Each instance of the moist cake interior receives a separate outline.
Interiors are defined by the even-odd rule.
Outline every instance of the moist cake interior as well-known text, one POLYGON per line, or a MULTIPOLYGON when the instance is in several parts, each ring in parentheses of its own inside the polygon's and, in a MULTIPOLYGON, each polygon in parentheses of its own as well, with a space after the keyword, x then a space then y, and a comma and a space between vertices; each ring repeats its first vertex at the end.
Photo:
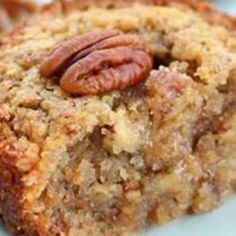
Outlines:
POLYGON ((193 12, 165 7, 150 7, 142 5, 137 5, 131 8, 115 9, 95 9, 56 16, 47 15, 35 19, 6 42, 0 53, 0 84, 1 156, 0 172, 4 173, 0 191, 1 207, 3 218, 11 229, 19 234, 30 235, 124 235, 128 232, 145 228, 152 224, 162 224, 182 215, 210 211, 219 205, 225 197, 232 192, 236 178, 236 43, 235 36, 223 27, 211 26, 193 12), (115 28, 140 35, 151 48, 155 62, 155 66, 146 81, 120 91, 115 91, 99 96, 74 97, 63 92, 58 85, 58 78, 48 79, 42 78, 38 71, 40 61, 60 42, 75 35, 79 35, 94 29, 101 30, 105 28, 115 28))

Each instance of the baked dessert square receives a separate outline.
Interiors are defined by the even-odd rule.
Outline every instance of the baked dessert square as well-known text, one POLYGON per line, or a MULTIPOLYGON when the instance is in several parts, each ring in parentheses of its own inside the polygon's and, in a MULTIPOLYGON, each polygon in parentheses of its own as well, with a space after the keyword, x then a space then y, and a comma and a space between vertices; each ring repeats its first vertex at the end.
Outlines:
POLYGON ((236 53, 235 22, 233 18, 216 11, 209 3, 192 1, 101 1, 63 1, 49 4, 10 34, 1 38, 0 65, 0 201, 1 215, 7 226, 15 235, 44 236, 64 235, 69 236, 128 235, 156 224, 161 225, 181 216, 208 212, 216 208, 234 191, 236 180, 236 53))
POLYGON ((35 3, 30 0, 1 0, 0 5, 0 33, 9 32, 15 27, 13 26, 27 16, 30 15, 35 12, 39 9, 39 6, 35 3))

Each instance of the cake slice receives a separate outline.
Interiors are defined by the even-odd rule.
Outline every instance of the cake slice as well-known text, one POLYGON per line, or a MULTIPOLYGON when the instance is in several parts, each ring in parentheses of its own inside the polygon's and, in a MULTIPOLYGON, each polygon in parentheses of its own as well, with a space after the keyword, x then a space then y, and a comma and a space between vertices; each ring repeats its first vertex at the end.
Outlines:
POLYGON ((132 232, 137 232, 155 224, 161 225, 181 216, 211 211, 220 205, 226 197, 234 192, 236 177, 236 43, 233 27, 233 20, 228 18, 229 25, 216 25, 186 5, 167 4, 161 5, 151 1, 132 3, 128 1, 122 2, 107 1, 83 7, 78 0, 76 5, 67 5, 65 0, 45 8, 42 13, 33 17, 13 34, 3 39, 0 55, 0 206, 2 217, 8 228, 14 235, 45 236, 63 235, 68 236, 128 235, 132 232))

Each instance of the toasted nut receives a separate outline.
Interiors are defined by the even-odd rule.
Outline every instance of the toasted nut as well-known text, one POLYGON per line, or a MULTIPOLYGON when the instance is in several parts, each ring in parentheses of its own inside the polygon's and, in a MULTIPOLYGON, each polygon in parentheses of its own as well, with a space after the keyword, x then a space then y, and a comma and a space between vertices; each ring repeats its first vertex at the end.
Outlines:
POLYGON ((61 88, 67 92, 75 95, 98 94, 111 91, 115 89, 121 89, 133 85, 147 77, 152 67, 152 60, 150 50, 138 36, 132 35, 126 35, 117 30, 104 30, 106 31, 88 33, 80 37, 73 38, 61 44, 46 57, 41 64, 40 71, 44 77, 49 77, 64 73, 60 81, 61 88))
POLYGON ((120 32, 116 30, 108 30, 110 31, 98 32, 93 32, 77 37, 75 37, 66 41, 61 44, 51 52, 50 53, 43 61, 41 65, 40 70, 41 74, 45 77, 50 77, 54 75, 60 70, 66 69, 69 63, 77 54, 83 50, 92 46, 98 42, 108 38, 119 34, 120 32))

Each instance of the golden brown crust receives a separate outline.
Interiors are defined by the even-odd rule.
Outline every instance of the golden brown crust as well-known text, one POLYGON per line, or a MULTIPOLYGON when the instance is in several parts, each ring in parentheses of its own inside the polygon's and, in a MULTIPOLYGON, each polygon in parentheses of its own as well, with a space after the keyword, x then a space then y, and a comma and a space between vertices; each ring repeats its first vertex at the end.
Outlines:
POLYGON ((34 3, 32 1, 24 0, 3 0, 0 2, 0 6, 4 7, 8 11, 10 15, 15 16, 20 13, 17 11, 22 10, 30 12, 36 11, 38 8, 38 6, 34 3))
POLYGON ((23 198, 23 186, 21 182, 21 178, 27 173, 22 172, 17 168, 16 163, 17 159, 22 157, 22 152, 16 148, 16 137, 14 137, 6 123, 10 120, 10 116, 6 115, 5 118, 0 120, 0 130, 1 134, 0 143, 0 171, 1 175, 0 182, 0 206, 2 217, 7 226, 10 231, 17 233, 17 235, 42 236, 46 236, 47 234, 42 223, 42 218, 40 221, 30 218, 27 221, 27 217, 24 212, 24 208, 25 206, 21 203, 23 198))

